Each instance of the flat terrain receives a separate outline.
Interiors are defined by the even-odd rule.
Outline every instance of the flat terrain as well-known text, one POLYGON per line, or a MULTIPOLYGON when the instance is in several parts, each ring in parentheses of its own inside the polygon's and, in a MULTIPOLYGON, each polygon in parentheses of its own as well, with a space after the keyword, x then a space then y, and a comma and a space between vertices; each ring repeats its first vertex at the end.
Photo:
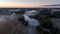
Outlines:
POLYGON ((37 27, 29 26, 25 26, 21 24, 22 23, 17 20, 18 18, 18 16, 6 15, 0 15, 0 31, 1 33, 0 34, 13 34, 11 33, 17 34, 37 34, 36 30, 34 29, 37 27), (15 32, 16 33, 14 33, 14 32, 15 32))
MULTIPOLYGON (((37 34, 37 31, 35 31, 35 27, 31 26, 25 26, 21 24, 22 23, 17 20, 19 17, 18 16, 6 15, 0 15, 0 34, 13 34, 11 33, 18 34, 34 34, 32 33, 37 34)), ((60 30, 60 19, 58 18, 52 18, 51 20, 54 26, 54 27, 58 27, 60 30)))
POLYGON ((23 29, 22 28, 24 27, 21 25, 21 22, 19 22, 16 20, 17 19, 16 17, 13 18, 13 17, 11 17, 11 15, 0 15, 0 34, 13 34, 13 33, 15 34, 16 33, 17 34, 18 33, 18 34, 23 34, 23 29), (14 33, 14 32, 16 32, 14 33))

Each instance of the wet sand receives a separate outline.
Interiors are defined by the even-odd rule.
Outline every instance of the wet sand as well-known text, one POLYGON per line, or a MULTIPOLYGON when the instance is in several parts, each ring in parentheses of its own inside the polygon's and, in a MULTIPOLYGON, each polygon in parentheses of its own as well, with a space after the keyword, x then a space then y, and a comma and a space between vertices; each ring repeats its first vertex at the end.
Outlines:
MULTIPOLYGON (((17 34, 16 32, 17 32, 18 29, 21 30, 20 32, 22 33, 23 32, 21 28, 19 29, 19 27, 21 27, 22 26, 21 23, 18 24, 16 20, 14 21, 14 19, 7 19, 6 17, 10 18, 9 16, 11 15, 0 15, 0 34, 13 34, 14 33, 15 34, 16 33, 17 34), (15 33, 14 32, 15 32, 15 33)), ((20 33, 19 34, 20 34, 20 33)))

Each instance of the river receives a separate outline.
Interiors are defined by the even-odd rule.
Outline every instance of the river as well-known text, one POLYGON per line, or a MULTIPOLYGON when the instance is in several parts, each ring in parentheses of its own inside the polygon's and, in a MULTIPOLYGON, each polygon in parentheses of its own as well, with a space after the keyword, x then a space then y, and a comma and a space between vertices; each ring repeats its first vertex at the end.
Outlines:
POLYGON ((37 34, 37 32, 36 28, 39 24, 39 22, 35 19, 28 17, 30 16, 24 15, 25 21, 27 22, 28 20, 28 27, 27 25, 28 30, 28 34, 37 34))

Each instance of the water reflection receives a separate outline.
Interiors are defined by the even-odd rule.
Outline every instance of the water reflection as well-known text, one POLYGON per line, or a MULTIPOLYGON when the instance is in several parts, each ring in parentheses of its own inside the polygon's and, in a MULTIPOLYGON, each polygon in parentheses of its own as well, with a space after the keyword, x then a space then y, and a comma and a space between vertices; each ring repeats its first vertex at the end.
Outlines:
POLYGON ((36 19, 28 17, 29 16, 25 15, 24 16, 26 23, 28 20, 28 24, 31 26, 35 26, 39 25, 39 23, 36 19))
POLYGON ((27 22, 28 20, 28 28, 27 26, 28 30, 28 34, 37 34, 37 32, 36 28, 39 24, 39 22, 35 19, 28 17, 30 16, 24 15, 25 21, 27 22))

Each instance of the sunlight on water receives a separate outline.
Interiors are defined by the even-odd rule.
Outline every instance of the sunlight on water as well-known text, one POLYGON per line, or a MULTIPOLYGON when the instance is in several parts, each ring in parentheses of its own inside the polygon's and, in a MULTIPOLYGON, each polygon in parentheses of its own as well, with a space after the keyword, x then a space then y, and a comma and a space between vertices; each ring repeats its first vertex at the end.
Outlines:
POLYGON ((27 11, 26 10, 25 15, 29 16, 33 16, 39 13, 35 10, 30 10, 32 11, 27 11))

